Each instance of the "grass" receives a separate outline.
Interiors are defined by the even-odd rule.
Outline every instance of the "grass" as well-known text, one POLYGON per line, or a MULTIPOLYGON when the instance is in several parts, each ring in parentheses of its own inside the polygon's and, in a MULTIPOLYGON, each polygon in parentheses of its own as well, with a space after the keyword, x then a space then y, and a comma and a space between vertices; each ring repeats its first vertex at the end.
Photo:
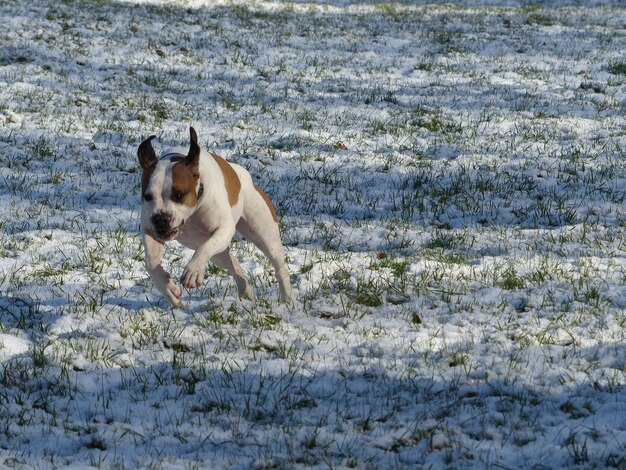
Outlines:
MULTIPOLYGON (((624 231, 623 96, 620 40, 605 41, 615 12, 610 7, 559 9, 457 6, 261 4, 190 8, 177 3, 132 6, 90 0, 75 5, 62 2, 44 10, 25 8, 30 23, 3 37, 8 52, 0 55, 0 123, 0 190, 3 195, 0 249, 0 394, 2 465, 43 466, 85 462, 104 467, 233 466, 268 468, 302 466, 361 468, 453 465, 523 467, 537 464, 621 467, 623 434, 605 403, 617 403, 624 384, 624 231), (185 293, 185 308, 171 311, 146 277, 139 237, 137 142, 155 132, 159 137, 158 148, 185 143, 189 123, 201 130, 201 145, 247 167, 276 204, 298 301, 292 306, 278 305, 273 269, 260 253, 241 239, 232 244, 259 298, 254 302, 238 299, 233 283, 223 271, 209 267, 205 286, 185 293), (552 436, 550 455, 535 435, 552 436)), ((165 267, 177 277, 191 253, 175 245, 167 247, 165 267)), ((2 17, 16 18, 16 5, 0 4, 2 17)))
POLYGON ((626 62, 624 61, 613 61, 609 63, 608 68, 609 73, 616 75, 626 75, 626 62))

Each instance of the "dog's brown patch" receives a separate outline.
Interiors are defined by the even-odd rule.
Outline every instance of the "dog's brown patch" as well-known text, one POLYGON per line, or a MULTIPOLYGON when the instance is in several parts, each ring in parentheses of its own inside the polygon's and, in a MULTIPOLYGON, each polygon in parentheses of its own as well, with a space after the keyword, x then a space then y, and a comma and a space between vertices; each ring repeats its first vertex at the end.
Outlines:
POLYGON ((265 192, 261 190, 258 186, 255 185, 255 188, 260 195, 261 195, 268 207, 272 215, 274 221, 278 223, 277 214, 275 208, 273 204, 270 199, 265 192))
POLYGON ((172 188, 171 197, 172 201, 191 207, 195 207, 197 200, 196 188, 197 184, 197 177, 194 176, 188 165, 183 160, 173 164, 171 169, 172 173, 172 188))
POLYGON ((237 174, 230 164, 218 155, 211 153, 211 155, 215 160, 219 166, 224 178, 225 185, 229 201, 231 207, 237 204, 241 187, 241 183, 237 174))

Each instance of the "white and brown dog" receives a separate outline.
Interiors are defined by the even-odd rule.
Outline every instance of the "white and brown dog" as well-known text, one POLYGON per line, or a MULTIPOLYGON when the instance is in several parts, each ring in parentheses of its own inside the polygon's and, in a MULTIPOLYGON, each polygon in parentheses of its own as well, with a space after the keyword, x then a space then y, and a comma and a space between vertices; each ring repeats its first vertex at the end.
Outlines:
POLYGON ((181 305, 182 289, 163 268, 162 263, 165 242, 176 239, 184 246, 195 250, 181 277, 181 284, 187 288, 199 288, 204 280, 206 266, 209 260, 228 271, 234 278, 240 295, 249 298, 253 298, 253 292, 238 261, 229 251, 229 245, 236 231, 253 243, 269 258, 274 267, 282 301, 292 299, 292 291, 286 266, 284 250, 280 238, 275 209, 267 195, 253 184, 250 174, 241 166, 227 162, 218 155, 201 150, 198 144, 196 131, 190 127, 190 148, 170 148, 158 159, 151 144, 152 136, 141 143, 136 153, 143 171, 141 187, 142 212, 141 223, 146 268, 159 291, 177 308, 181 305))

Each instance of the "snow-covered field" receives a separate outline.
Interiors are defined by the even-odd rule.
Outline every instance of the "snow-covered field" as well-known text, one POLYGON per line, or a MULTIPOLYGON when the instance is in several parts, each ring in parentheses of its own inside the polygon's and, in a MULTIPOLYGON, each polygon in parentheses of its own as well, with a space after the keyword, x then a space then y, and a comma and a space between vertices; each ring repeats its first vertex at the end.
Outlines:
MULTIPOLYGON (((626 56, 626 10, 616 2, 461 1, 451 4, 367 2, 243 1, 0 0, 0 467, 207 468, 626 468, 626 56), (135 147, 148 135, 157 133, 156 149, 187 142, 189 124, 198 130, 202 146, 248 168, 277 205, 297 299, 293 305, 279 305, 273 271, 261 254, 240 239, 233 246, 251 277, 258 301, 239 301, 231 278, 211 266, 204 287, 184 293, 184 308, 171 310, 146 276, 138 230, 140 176, 135 147)), ((192 253, 172 244, 166 253, 167 267, 178 276, 192 253)))

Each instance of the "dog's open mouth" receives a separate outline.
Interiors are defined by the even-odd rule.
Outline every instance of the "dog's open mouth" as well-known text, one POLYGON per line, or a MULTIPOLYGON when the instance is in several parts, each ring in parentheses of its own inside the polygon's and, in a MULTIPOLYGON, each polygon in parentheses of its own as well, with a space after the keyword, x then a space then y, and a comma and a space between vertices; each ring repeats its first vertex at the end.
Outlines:
POLYGON ((157 237, 163 241, 169 241, 173 240, 178 236, 179 232, 182 227, 183 223, 177 227, 172 228, 169 230, 165 232, 157 232, 157 237))

